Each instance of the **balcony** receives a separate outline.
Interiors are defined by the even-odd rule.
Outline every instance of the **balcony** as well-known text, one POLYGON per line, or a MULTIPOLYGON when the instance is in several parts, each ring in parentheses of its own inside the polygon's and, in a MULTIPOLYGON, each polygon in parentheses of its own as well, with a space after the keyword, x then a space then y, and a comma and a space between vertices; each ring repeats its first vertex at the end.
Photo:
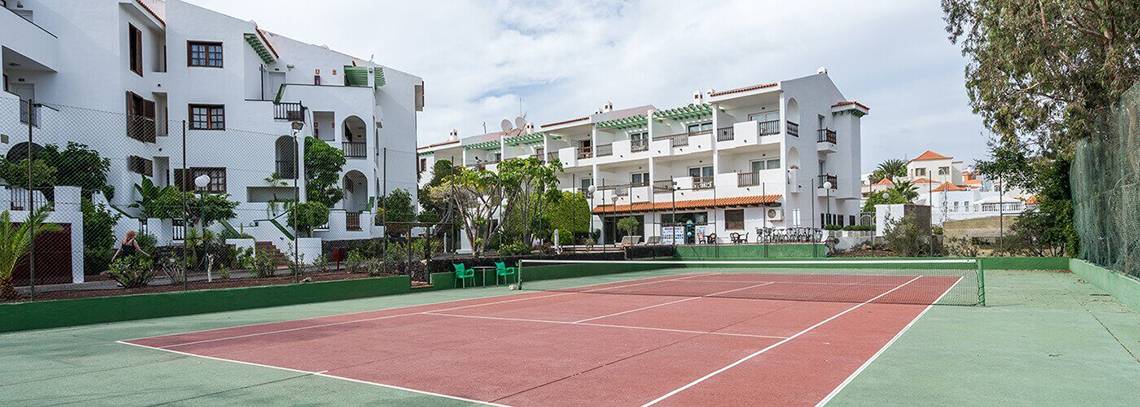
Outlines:
POLYGON ((717 130, 717 141, 720 142, 726 141, 730 141, 734 139, 734 131, 733 127, 725 127, 717 130))
POLYGON ((127 136, 142 142, 151 143, 156 143, 157 129, 155 119, 137 115, 127 115, 127 136))
POLYGON ((577 159, 585 159, 593 157, 592 150, 592 146, 583 146, 578 149, 577 154, 577 159))
POLYGON ((555 151, 556 152, 550 152, 546 154, 547 163, 548 162, 555 162, 559 161, 559 153, 555 151))
POLYGON ((663 136, 658 138, 664 140, 670 140, 672 147, 681 147, 689 145, 689 138, 690 134, 686 132, 687 133, 681 133, 663 136))
POLYGON ((648 139, 644 138, 640 138, 636 139, 632 139, 630 142, 630 152, 641 152, 649 150, 649 143, 648 139))
POLYGON ((613 144, 602 144, 597 146, 597 150, 596 157, 600 157, 611 156, 613 155, 613 144))
POLYGON ((701 177, 692 177, 692 190, 698 190, 713 189, 715 184, 713 176, 703 176, 701 177))
POLYGON ((742 187, 755 186, 760 185, 760 172, 744 172, 737 174, 737 186, 742 187))
POLYGON ((351 158, 358 159, 367 157, 367 147, 365 142, 342 142, 342 150, 346 158, 351 158))
POLYGON ((786 125, 786 132, 789 136, 793 136, 798 137, 799 135, 799 131, 798 124, 787 120, 786 125))
POLYGON ((817 151, 822 152, 833 153, 837 151, 836 142, 837 144, 837 138, 836 131, 829 129, 818 129, 817 146, 817 151))
POLYGON ((274 120, 300 121, 304 121, 304 113, 306 109, 300 102, 281 102, 279 103, 274 103, 274 120))
POLYGON ((817 196, 827 196, 834 195, 838 185, 837 176, 828 174, 822 174, 817 176, 816 183, 817 196), (831 188, 824 189, 826 183, 830 183, 831 188))
MULTIPOLYGON (((758 123, 759 127, 759 136, 773 135, 777 135, 780 131, 779 124, 779 120, 772 120, 770 121, 763 121, 758 123)), ((796 134, 798 137, 798 126, 793 123, 789 122, 789 135, 793 126, 796 130, 795 136, 796 134)))

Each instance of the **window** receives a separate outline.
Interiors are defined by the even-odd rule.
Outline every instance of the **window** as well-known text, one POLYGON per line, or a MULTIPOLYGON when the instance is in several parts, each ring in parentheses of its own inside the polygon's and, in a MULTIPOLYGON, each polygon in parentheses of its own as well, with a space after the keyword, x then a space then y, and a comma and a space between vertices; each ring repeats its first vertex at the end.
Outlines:
POLYGON ((155 102, 144 99, 143 97, 132 92, 126 92, 127 127, 126 128, 128 137, 145 142, 156 142, 157 128, 155 118, 156 113, 155 102))
POLYGON ((938 171, 938 175, 949 175, 950 171, 950 167, 939 167, 938 171))
POLYGON ((712 121, 708 122, 689 124, 687 127, 687 131, 690 136, 693 135, 702 134, 707 132, 711 132, 712 128, 712 121))
POLYGON ((703 167, 693 167, 688 170, 691 177, 713 177, 713 166, 705 166, 703 167))
POLYGON ((917 176, 926 176, 927 174, 926 169, 924 168, 918 168, 914 169, 914 175, 917 176))
POLYGON ((425 158, 420 158, 418 164, 419 164, 418 168, 418 172, 422 172, 425 171, 427 164, 427 159, 425 158))
POLYGON ((774 159, 770 159, 766 161, 766 165, 767 169, 779 169, 780 167, 780 160, 781 159, 778 158, 774 159))
POLYGON ((726 210, 724 211, 726 230, 744 230, 744 209, 736 209, 734 210, 726 210))
POLYGON ((225 130, 225 111, 223 105, 189 105, 190 115, 190 129, 199 130, 225 130))
POLYGON ((580 187, 582 192, 588 192, 589 188, 592 184, 592 179, 590 178, 582 178, 580 181, 580 187))
POLYGON ((132 155, 128 157, 127 165, 128 171, 147 176, 153 176, 153 161, 132 155))
POLYGON ((129 45, 129 64, 130 70, 141 76, 143 75, 142 36, 141 30, 140 30, 132 25, 128 25, 129 45))
POLYGON ((194 181, 197 177, 204 175, 208 176, 210 180, 206 187, 198 191, 213 193, 226 193, 226 168, 189 168, 190 177, 184 177, 183 169, 174 169, 174 176, 176 187, 183 191, 193 191, 197 190, 194 181))
POLYGON ((631 187, 646 186, 649 184, 649 172, 644 172, 642 173, 631 173, 631 187))
POLYGON ((195 67, 206 67, 223 68, 223 47, 221 42, 210 42, 190 41, 187 46, 188 54, 188 66, 195 67))

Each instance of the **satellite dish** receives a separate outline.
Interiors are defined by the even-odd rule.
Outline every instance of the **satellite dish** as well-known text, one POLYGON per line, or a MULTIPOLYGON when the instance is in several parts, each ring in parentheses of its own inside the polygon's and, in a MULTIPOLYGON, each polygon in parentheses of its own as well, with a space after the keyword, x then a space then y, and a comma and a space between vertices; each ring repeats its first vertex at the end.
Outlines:
POLYGON ((526 127, 527 123, 524 117, 520 116, 515 118, 515 127, 519 129, 522 129, 526 127))
POLYGON ((513 129, 513 127, 511 121, 507 119, 503 119, 501 123, 501 128, 503 132, 508 132, 513 129))

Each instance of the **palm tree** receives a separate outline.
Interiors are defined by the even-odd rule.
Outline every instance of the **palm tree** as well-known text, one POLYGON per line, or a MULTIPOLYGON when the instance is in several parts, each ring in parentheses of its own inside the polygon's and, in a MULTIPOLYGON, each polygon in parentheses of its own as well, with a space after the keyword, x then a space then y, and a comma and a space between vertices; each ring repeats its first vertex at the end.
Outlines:
POLYGON ((880 163, 876 169, 871 173, 871 182, 877 182, 885 178, 891 179, 892 181, 897 178, 906 176, 906 161, 899 159, 889 159, 880 163))
POLYGON ((904 199, 906 204, 912 202, 919 197, 917 189, 918 189, 910 180, 897 180, 890 191, 890 195, 894 196, 898 196, 904 199))
POLYGON ((11 222, 9 211, 0 212, 0 299, 9 299, 18 297, 12 281, 14 269, 19 259, 25 255, 33 239, 41 233, 60 230, 57 224, 42 224, 50 212, 50 208, 45 207, 31 214, 27 220, 17 226, 11 222), (35 235, 31 234, 34 229, 35 235))

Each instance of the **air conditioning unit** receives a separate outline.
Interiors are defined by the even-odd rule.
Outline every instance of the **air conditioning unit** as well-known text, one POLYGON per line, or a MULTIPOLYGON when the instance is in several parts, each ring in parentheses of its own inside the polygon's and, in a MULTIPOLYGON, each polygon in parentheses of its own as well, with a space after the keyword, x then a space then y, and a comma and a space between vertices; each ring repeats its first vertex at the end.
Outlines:
POLYGON ((766 219, 770 221, 779 221, 783 220, 784 214, 783 209, 779 208, 768 208, 766 211, 766 219))

